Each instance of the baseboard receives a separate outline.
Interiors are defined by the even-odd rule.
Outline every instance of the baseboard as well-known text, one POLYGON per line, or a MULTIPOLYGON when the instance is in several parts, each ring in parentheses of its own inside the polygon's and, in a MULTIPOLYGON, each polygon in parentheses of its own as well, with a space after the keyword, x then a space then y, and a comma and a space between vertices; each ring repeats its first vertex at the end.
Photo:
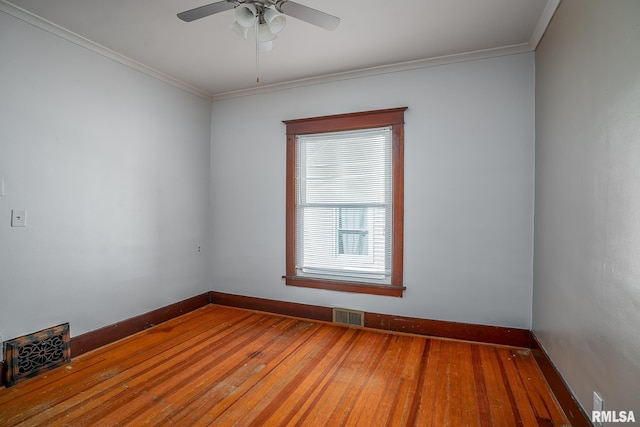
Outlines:
MULTIPOLYGON (((530 331, 522 329, 451 322, 382 314, 366 312, 365 317, 365 327, 398 332, 405 332, 436 337, 457 339, 478 342, 528 348, 530 343, 530 331)), ((211 291, 211 302, 217 304, 263 311, 280 314, 326 321, 332 321, 332 308, 326 307, 302 304, 229 294, 211 291)))
POLYGON ((572 426, 577 427, 588 427, 593 426, 589 418, 577 401, 561 375, 538 340, 534 332, 531 332, 531 351, 542 373, 563 410, 570 421, 572 426))
POLYGON ((71 338, 71 356, 75 357, 92 350, 126 337, 133 334, 204 306, 210 304, 210 293, 208 292, 187 299, 117 323, 71 338))
POLYGON ((319 306, 273 300, 254 297, 243 296, 212 291, 211 294, 211 303, 233 307, 249 309, 261 311, 322 321, 332 321, 332 308, 319 306))
POLYGON ((530 331, 523 329, 463 323, 382 314, 366 313, 365 318, 365 327, 430 336, 434 337, 455 339, 476 342, 528 348, 530 340, 530 331))

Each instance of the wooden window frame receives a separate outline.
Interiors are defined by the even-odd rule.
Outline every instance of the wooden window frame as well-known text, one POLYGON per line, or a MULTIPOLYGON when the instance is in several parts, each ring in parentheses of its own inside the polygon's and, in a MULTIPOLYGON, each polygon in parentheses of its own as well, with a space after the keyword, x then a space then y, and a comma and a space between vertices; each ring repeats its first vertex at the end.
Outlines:
POLYGON ((401 297, 405 288, 403 284, 404 208, 404 113, 407 107, 396 108, 282 121, 286 126, 287 143, 286 198, 286 273, 284 277, 286 285, 349 292, 401 297), (391 273, 391 283, 387 285, 360 282, 312 278, 297 275, 295 266, 296 256, 296 199, 295 195, 296 161, 296 137, 300 135, 368 129, 387 126, 392 126, 392 185, 393 191, 392 225, 393 231, 391 273))

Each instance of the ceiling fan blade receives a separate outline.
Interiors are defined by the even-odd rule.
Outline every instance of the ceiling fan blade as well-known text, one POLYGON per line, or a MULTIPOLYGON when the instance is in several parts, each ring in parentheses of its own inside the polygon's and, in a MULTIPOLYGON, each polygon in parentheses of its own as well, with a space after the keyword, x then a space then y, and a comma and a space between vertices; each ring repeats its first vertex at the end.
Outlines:
POLYGON ((284 1, 277 4, 277 8, 280 12, 306 22, 331 31, 337 29, 341 19, 328 14, 292 1, 284 1))
POLYGON ((184 21, 189 22, 212 15, 221 12, 231 9, 235 7, 234 3, 226 0, 223 0, 218 2, 206 5, 185 11, 177 14, 180 19, 184 21))

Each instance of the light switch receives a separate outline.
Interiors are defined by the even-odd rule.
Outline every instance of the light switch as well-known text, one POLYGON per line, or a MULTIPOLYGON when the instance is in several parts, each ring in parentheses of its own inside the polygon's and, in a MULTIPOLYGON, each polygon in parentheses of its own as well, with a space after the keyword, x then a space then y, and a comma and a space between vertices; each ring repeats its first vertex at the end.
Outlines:
POLYGON ((5 194, 5 187, 4 180, 0 180, 0 196, 4 196, 5 194))
POLYGON ((14 227, 26 227, 26 210, 12 210, 12 217, 11 226, 14 227))

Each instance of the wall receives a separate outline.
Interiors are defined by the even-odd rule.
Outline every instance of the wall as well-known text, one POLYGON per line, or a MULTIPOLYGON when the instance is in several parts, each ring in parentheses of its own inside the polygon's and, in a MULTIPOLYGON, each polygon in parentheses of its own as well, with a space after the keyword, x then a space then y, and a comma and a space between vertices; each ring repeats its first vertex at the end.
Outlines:
POLYGON ((206 254, 196 255, 196 245, 208 243, 210 102, 178 89, 26 23, 0 11, 0 178, 5 182, 5 196, 0 196, 0 330, 5 340, 69 321, 73 336, 209 291, 206 254), (11 209, 27 209, 27 228, 10 228, 11 209))
POLYGON ((211 266, 212 290, 242 295, 325 306, 343 306, 367 311, 434 319, 525 328, 531 327, 534 135, 534 66, 533 53, 490 58, 352 79, 213 102, 211 165, 212 169, 211 266), (405 297, 399 298, 346 293, 285 286, 281 277, 285 271, 285 127, 281 120, 407 106, 405 133, 405 297))
POLYGON ((635 410, 637 419, 640 412, 640 336, 640 200, 640 59, 638 48, 640 44, 640 2, 633 0, 612 2, 563 0, 536 53, 536 192, 533 330, 589 415, 592 409, 592 392, 597 389, 604 396, 606 410, 635 410))

